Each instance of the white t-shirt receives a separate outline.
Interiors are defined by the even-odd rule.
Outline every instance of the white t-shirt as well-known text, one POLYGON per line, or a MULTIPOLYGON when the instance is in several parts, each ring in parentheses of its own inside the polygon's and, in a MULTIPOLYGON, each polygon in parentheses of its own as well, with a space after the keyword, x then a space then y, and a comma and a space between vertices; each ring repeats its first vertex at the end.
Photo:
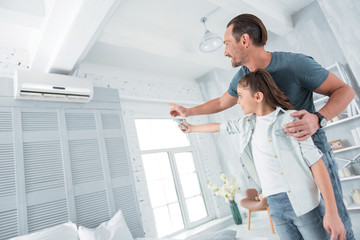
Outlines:
POLYGON ((273 112, 267 115, 263 116, 256 116, 256 122, 255 129, 251 141, 253 158, 262 188, 262 192, 264 197, 287 191, 286 190, 283 183, 282 177, 284 177, 279 170, 278 164, 278 160, 275 156, 275 153, 271 151, 271 144, 274 144, 270 138, 269 140, 268 131, 269 125, 273 122, 277 111, 273 111, 273 112))

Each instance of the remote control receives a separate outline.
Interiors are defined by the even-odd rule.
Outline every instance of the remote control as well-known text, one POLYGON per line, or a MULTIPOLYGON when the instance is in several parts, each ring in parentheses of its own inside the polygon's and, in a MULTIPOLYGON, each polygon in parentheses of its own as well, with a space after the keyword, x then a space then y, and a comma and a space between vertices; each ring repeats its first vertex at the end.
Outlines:
POLYGON ((183 130, 187 130, 187 127, 184 125, 180 123, 187 120, 180 118, 174 118, 174 121, 178 123, 181 127, 183 130))

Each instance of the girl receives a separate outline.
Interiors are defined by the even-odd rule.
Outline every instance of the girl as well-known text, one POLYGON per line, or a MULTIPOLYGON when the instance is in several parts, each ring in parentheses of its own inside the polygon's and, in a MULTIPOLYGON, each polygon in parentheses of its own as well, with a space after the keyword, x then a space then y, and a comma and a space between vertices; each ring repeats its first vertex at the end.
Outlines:
POLYGON ((295 120, 290 114, 293 107, 284 93, 280 91, 269 73, 264 70, 258 70, 246 74, 238 83, 238 103, 241 107, 245 116, 238 120, 222 124, 214 123, 199 125, 192 125, 186 122, 180 123, 188 129, 181 129, 184 133, 199 132, 225 132, 229 134, 240 133, 240 143, 241 164, 249 180, 253 182, 267 199, 270 209, 270 213, 276 229, 281 239, 329 239, 327 232, 331 233, 331 239, 345 239, 346 232, 337 211, 333 190, 327 170, 321 158, 323 154, 315 146, 311 138, 304 141, 298 141, 291 137, 283 131, 285 124, 295 120), (325 204, 325 214, 322 200, 320 198, 319 188, 325 204), (254 166, 257 171, 250 171, 254 166))

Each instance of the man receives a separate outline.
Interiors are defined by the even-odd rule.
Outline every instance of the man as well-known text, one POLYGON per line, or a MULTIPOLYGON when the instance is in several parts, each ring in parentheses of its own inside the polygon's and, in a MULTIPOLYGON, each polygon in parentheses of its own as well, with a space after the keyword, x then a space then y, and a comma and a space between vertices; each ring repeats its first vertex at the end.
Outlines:
POLYGON ((170 115, 186 117, 197 115, 217 113, 233 106, 236 104, 238 95, 237 90, 237 85, 242 76, 251 71, 258 69, 265 69, 270 73, 279 87, 287 96, 290 100, 292 104, 298 111, 292 114, 293 117, 299 117, 300 119, 286 125, 285 131, 291 136, 300 141, 304 140, 312 136, 315 144, 323 153, 323 159, 328 170, 333 186, 339 213, 346 229, 347 235, 346 239, 355 239, 351 227, 351 221, 343 201, 341 185, 337 173, 337 165, 334 158, 334 155, 327 141, 324 130, 321 128, 326 125, 326 121, 331 119, 344 111, 344 110, 354 97, 354 93, 353 89, 342 81, 336 76, 323 68, 310 57, 300 54, 280 52, 268 52, 264 49, 267 39, 267 31, 261 20, 250 14, 243 14, 236 17, 230 21, 224 34, 225 56, 231 58, 233 68, 242 66, 231 81, 228 91, 224 93, 221 97, 214 99, 201 105, 190 108, 186 108, 172 103, 168 104, 173 107, 170 111, 170 115), (312 96, 313 92, 329 96, 329 100, 325 106, 316 113, 312 96))

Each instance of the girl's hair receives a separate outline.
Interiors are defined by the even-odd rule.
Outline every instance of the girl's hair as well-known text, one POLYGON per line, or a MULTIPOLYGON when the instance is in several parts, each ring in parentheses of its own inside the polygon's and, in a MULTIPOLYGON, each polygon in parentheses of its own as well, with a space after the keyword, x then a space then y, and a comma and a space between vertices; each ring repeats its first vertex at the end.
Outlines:
POLYGON ((286 95, 280 90, 271 76, 268 72, 262 69, 258 69, 253 72, 249 72, 240 79, 238 86, 241 87, 248 87, 253 95, 257 92, 262 92, 264 95, 264 101, 272 107, 275 108, 279 106, 286 110, 295 109, 290 102, 286 95))
POLYGON ((228 23, 227 27, 233 25, 232 35, 233 35, 237 42, 239 42, 242 35, 246 33, 248 34, 254 45, 259 46, 263 46, 266 44, 267 40, 267 32, 266 28, 261 20, 257 17, 251 14, 241 14, 234 18, 228 23))

